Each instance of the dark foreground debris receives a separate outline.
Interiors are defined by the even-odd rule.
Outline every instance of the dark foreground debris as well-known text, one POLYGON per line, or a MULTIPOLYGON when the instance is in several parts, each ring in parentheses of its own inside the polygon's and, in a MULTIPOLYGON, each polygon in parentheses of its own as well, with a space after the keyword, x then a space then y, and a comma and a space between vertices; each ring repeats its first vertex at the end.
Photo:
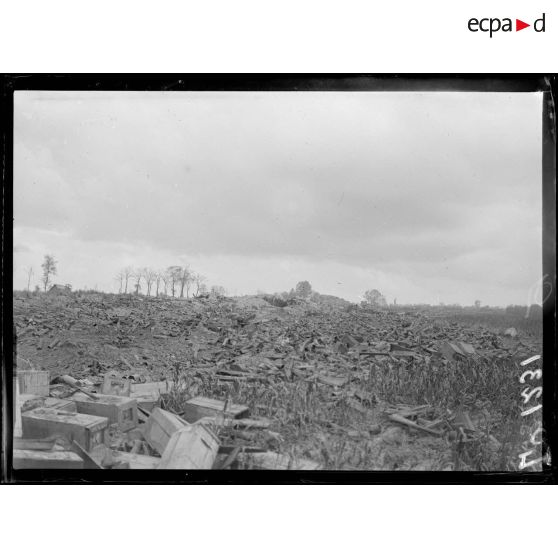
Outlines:
POLYGON ((506 409, 507 390, 516 391, 518 362, 540 352, 540 341, 515 329, 498 331, 480 326, 468 326, 414 312, 362 311, 349 306, 324 307, 312 302, 298 302, 284 306, 267 302, 262 298, 170 300, 126 296, 94 295, 87 297, 66 297, 63 305, 55 297, 16 299, 14 312, 18 328, 20 363, 16 386, 15 467, 38 468, 52 466, 92 468, 165 469, 223 468, 228 469, 413 469, 448 470, 492 466, 508 467, 514 438, 514 408, 506 409))

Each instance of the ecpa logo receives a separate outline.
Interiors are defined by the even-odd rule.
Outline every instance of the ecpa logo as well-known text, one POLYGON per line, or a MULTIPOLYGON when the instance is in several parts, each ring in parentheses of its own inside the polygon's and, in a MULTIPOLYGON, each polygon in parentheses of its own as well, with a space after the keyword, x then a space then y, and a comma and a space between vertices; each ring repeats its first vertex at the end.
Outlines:
MULTIPOLYGON (((484 18, 480 19, 472 18, 468 22, 468 29, 472 32, 488 32, 491 39, 495 32, 512 32, 513 30, 512 18, 484 18)), ((545 12, 542 16, 534 21, 532 27, 535 32, 545 32, 545 12)), ((531 26, 532 25, 519 19, 515 19, 515 32, 520 31, 531 26)))

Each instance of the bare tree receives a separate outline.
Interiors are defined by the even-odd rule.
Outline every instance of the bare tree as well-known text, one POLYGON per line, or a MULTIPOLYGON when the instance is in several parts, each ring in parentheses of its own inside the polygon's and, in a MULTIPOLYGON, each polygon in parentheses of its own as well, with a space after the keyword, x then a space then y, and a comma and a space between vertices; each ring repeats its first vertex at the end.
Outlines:
POLYGON ((135 289, 135 293, 136 295, 140 294, 141 290, 141 280, 143 277, 143 270, 141 269, 134 269, 136 270, 132 270, 131 276, 135 281, 134 285, 135 289))
POLYGON ((180 268, 179 280, 181 288, 180 291, 180 297, 183 299, 185 287, 186 289, 186 297, 189 298, 189 292, 192 282, 192 273, 186 264, 184 267, 180 268))
POLYGON ((119 283, 119 293, 122 293, 124 277, 124 273, 123 271, 119 271, 116 275, 114 279, 116 281, 119 283))
POLYGON ((44 291, 46 292, 47 288, 51 281, 51 278, 57 274, 57 263, 52 255, 44 255, 44 261, 41 266, 43 270, 42 282, 44 287, 44 291))
POLYGON ((124 293, 127 293, 129 279, 132 278, 133 274, 134 274, 134 270, 132 267, 128 266, 122 270, 124 281, 124 293))
POLYGON ((192 277, 193 283, 195 287, 195 291, 194 296, 197 296, 204 293, 207 289, 205 284, 206 278, 202 275, 198 273, 194 273, 192 277))
POLYGON ((144 268, 143 271, 143 278, 145 279, 147 287, 147 296, 150 296, 151 290, 151 288, 153 284, 156 280, 158 276, 157 272, 150 268, 144 268))
POLYGON ((157 270, 155 273, 156 297, 158 297, 159 293, 160 285, 163 279, 164 272, 160 271, 162 270, 157 270))
POLYGON ((160 273, 161 279, 163 283, 164 290, 164 294, 168 296, 168 288, 170 284, 171 280, 171 276, 168 269, 166 270, 162 270, 160 273))
POLYGON ((176 293, 176 287, 180 281, 182 271, 180 266, 170 266, 167 270, 169 277, 169 281, 171 289, 171 295, 174 297, 176 293))
POLYGON ((27 289, 28 293, 30 290, 30 285, 31 279, 34 274, 33 268, 30 265, 30 267, 26 269, 27 276, 28 276, 27 289))
POLYGON ((191 289, 194 283, 194 281, 191 273, 190 273, 186 280, 186 295, 188 299, 190 294, 190 289, 191 289))

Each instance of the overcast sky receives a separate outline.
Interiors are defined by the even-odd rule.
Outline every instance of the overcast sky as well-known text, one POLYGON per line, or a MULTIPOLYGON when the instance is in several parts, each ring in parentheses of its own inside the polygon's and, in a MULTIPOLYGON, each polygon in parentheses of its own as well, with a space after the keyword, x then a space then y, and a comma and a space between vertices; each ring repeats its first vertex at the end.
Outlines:
POLYGON ((185 263, 234 295, 288 290, 301 280, 308 280, 316 291, 358 301, 365 289, 378 288, 389 301, 472 304, 476 298, 489 305, 526 304, 529 290, 541 277, 541 95, 513 93, 215 92, 19 92, 15 92, 14 137, 14 288, 27 287, 26 267, 34 267, 32 286, 39 283, 43 254, 52 253, 59 262, 56 282, 117 292, 116 273, 125 265, 160 268, 185 263))

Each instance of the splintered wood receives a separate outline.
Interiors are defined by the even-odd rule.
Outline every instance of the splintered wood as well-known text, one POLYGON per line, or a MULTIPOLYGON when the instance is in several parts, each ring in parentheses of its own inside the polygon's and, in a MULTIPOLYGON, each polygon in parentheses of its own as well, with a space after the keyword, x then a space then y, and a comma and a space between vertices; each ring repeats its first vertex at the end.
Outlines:
MULTIPOLYGON (((506 332, 512 323, 497 328, 480 323, 494 313, 497 324, 507 321, 505 309, 401 308, 395 305, 381 309, 350 304, 338 298, 314 293, 306 298, 291 296, 258 296, 181 299, 177 298, 93 293, 67 296, 61 304, 57 297, 15 295, 13 320, 17 328, 20 370, 15 383, 14 428, 16 450, 43 452, 49 456, 19 455, 20 466, 35 465, 42 460, 61 464, 68 456, 49 455, 63 450, 75 453, 85 468, 174 469, 225 467, 291 470, 427 467, 447 468, 455 449, 451 441, 489 440, 495 447, 504 431, 502 406, 494 408, 501 384, 518 392, 513 368, 543 349, 534 326, 532 335, 524 333, 523 325, 506 332), (494 374, 495 381, 484 381, 483 374, 494 374), (69 442, 65 445, 55 441, 58 436, 69 442), (392 456, 400 450, 402 462, 392 456)), ((522 317, 521 324, 532 324, 522 317)))

